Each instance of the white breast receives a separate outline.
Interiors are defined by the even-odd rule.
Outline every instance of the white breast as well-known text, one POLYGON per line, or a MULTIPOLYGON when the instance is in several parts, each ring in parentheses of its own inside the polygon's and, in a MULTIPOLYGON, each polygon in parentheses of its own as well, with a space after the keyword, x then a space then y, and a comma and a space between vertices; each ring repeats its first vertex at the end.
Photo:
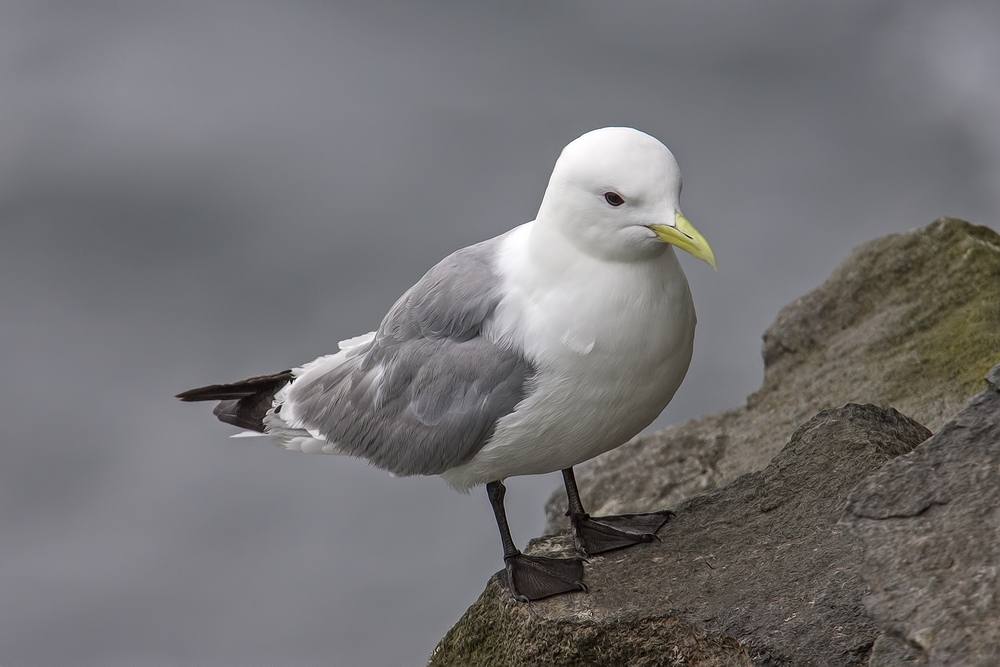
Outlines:
POLYGON ((568 247, 560 257, 544 256, 540 259, 528 240, 531 222, 510 233, 501 256, 500 269, 508 296, 502 301, 484 334, 523 351, 538 370, 534 385, 513 413, 501 419, 490 442, 470 461, 442 474, 449 485, 461 489, 510 476, 545 473, 570 467, 622 444, 652 422, 669 402, 686 373, 692 353, 695 315, 688 284, 672 249, 653 259, 630 263, 600 262, 568 247))

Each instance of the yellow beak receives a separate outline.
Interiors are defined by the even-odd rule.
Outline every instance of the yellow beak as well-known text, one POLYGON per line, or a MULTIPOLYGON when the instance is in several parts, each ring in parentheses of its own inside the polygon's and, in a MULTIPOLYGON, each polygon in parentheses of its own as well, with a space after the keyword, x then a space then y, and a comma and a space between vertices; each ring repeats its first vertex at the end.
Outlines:
POLYGON ((688 252, 695 257, 704 261, 717 270, 717 262, 713 251, 709 243, 702 235, 680 212, 675 212, 675 226, 665 225, 649 225, 648 228, 655 233, 660 240, 674 245, 679 248, 688 252))

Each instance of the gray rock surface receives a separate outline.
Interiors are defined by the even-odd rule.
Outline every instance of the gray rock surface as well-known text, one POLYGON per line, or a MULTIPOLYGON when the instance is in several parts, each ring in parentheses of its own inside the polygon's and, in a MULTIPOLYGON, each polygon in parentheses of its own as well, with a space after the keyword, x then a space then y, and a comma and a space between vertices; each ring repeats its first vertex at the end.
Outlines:
POLYGON ((874 653, 871 662, 872 667, 899 664, 899 657, 887 649, 909 651, 914 665, 1000 665, 1000 364, 987 375, 988 389, 975 397, 932 438, 908 455, 895 460, 859 485, 850 496, 843 521, 859 538, 864 551, 861 574, 872 590, 864 600, 865 609, 885 635, 886 654, 874 653))
MULTIPOLYGON (((821 413, 796 431, 789 442, 763 471, 744 475, 728 486, 694 497, 677 508, 677 515, 658 532, 662 541, 590 558, 584 574, 591 593, 564 595, 529 604, 514 603, 499 572, 481 597, 440 643, 431 658, 431 665, 861 665, 867 662, 879 630, 862 612, 861 599, 866 587, 859 574, 860 547, 838 524, 851 488, 895 456, 907 452, 931 435, 925 427, 889 408, 850 405, 821 413)), ((573 547, 568 533, 533 541, 529 553, 563 553, 573 547)))
MULTIPOLYGON (((728 482, 745 473, 763 468, 784 444, 794 429, 819 411, 855 402, 891 406, 935 431, 983 386, 981 378, 1000 358, 1000 237, 991 229, 944 217, 923 228, 871 241, 854 250, 823 285, 786 306, 765 334, 762 353, 766 368, 763 384, 741 407, 706 416, 637 439, 576 469, 584 506, 594 515, 640 512, 675 506, 685 499, 728 482)), ((565 493, 559 488, 547 505, 548 534, 567 528, 565 493)))

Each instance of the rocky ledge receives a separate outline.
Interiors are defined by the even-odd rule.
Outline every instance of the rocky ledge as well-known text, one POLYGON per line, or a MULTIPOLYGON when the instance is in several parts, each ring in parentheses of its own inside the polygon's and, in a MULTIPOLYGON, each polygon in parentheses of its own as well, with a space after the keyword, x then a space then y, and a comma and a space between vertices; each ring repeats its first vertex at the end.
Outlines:
MULTIPOLYGON (((642 437, 578 469, 583 502, 596 515, 674 507, 678 515, 659 531, 661 541, 589 559, 585 576, 591 594, 566 595, 524 605, 510 599, 500 573, 432 653, 431 665, 791 665, 1000 664, 995 647, 1000 645, 1000 391, 1000 365, 989 373, 988 386, 949 422, 969 396, 982 388, 982 376, 1000 361, 1000 235, 955 219, 941 219, 924 228, 874 241, 855 250, 822 287, 788 305, 764 335, 765 380, 743 406, 642 437)), ((551 535, 531 542, 528 553, 567 552, 572 546, 558 492, 548 506, 551 535)))

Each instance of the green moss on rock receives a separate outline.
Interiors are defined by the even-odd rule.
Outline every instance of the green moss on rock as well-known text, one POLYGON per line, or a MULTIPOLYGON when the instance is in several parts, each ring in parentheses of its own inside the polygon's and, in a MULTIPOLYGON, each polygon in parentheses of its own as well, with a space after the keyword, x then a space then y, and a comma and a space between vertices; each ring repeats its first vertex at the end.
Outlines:
POLYGON ((806 396, 811 408, 828 408, 847 401, 892 405, 935 429, 967 399, 982 389, 984 374, 1000 360, 1000 235, 989 228, 950 218, 941 218, 926 227, 877 239, 856 248, 822 286, 787 306, 764 335, 765 383, 752 399, 769 410, 778 411, 795 401, 795 396, 806 396))
POLYGON ((914 240, 906 248, 907 270, 899 279, 896 289, 904 295, 911 295, 906 311, 897 318, 898 327, 892 336, 882 341, 879 346, 880 356, 902 358, 904 363, 894 365, 887 376, 886 399, 892 401, 904 400, 926 392, 927 385, 946 382, 965 398, 981 390, 986 372, 1000 361, 1000 236, 988 228, 953 219, 942 218, 927 228, 910 233, 914 240))

